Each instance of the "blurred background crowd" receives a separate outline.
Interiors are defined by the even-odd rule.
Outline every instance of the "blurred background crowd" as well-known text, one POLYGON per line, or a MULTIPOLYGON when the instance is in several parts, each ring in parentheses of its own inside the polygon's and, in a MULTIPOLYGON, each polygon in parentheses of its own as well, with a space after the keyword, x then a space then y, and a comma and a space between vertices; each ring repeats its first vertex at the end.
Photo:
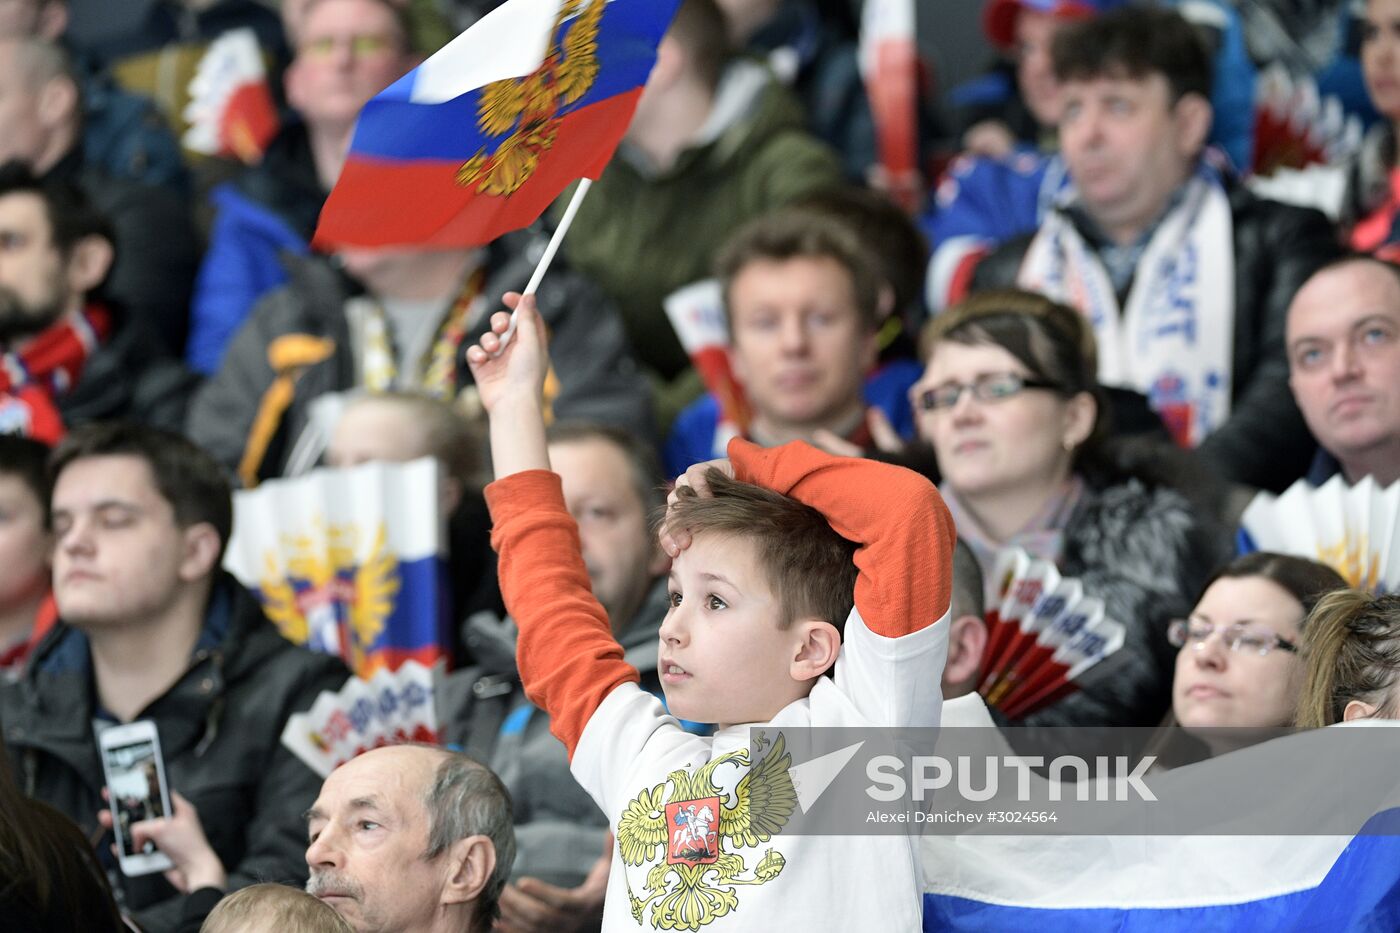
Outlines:
MULTIPOLYGON (((1006 596, 1004 553, 1016 548, 1081 582, 1125 632, 1107 673, 1036 709, 992 709, 1001 722, 1064 725, 1310 726, 1399 712, 1400 609, 1381 594, 1311 613, 1331 590, 1400 587, 1349 550, 1324 560, 1238 530, 1256 493, 1400 481, 1400 0, 918 0, 915 174, 896 178, 883 161, 862 55, 860 0, 683 0, 621 147, 586 199, 537 298, 551 335, 550 455, 579 528, 591 581, 629 658, 656 687, 656 633, 667 605, 666 565, 649 529, 665 481, 742 435, 767 446, 802 439, 838 454, 894 460, 936 481, 961 537, 944 695, 968 694, 990 683, 987 616, 1006 596), (719 325, 698 339, 687 320, 719 325)), ((568 775, 561 747, 521 691, 481 493, 492 474, 465 354, 506 292, 524 286, 563 207, 484 247, 317 250, 311 239, 365 103, 499 4, 487 0, 0 0, 0 657, 4 737, 17 785, 102 839, 93 721, 158 720, 172 785, 197 806, 229 887, 304 873, 302 818, 317 778, 278 742, 283 722, 346 677, 338 662, 285 642, 248 590, 220 567, 231 529, 230 491, 328 466, 437 459, 453 624, 441 703, 448 739, 493 768, 514 796, 520 884, 502 894, 503 930, 596 928, 606 821, 568 775)), ((120 907, 150 930, 177 929, 191 893, 167 879, 114 876, 120 907)))

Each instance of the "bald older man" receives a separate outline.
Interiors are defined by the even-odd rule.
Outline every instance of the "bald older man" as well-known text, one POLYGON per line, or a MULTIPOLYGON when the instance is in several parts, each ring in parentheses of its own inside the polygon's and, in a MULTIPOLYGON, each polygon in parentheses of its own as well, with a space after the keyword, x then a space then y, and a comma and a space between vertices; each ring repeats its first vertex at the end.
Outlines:
POLYGON ((515 850, 510 797, 493 773, 466 756, 430 746, 406 745, 374 749, 342 765, 325 780, 318 798, 306 814, 309 835, 307 891, 335 908, 358 933, 453 933, 490 930, 498 912, 496 903, 510 870, 515 850))

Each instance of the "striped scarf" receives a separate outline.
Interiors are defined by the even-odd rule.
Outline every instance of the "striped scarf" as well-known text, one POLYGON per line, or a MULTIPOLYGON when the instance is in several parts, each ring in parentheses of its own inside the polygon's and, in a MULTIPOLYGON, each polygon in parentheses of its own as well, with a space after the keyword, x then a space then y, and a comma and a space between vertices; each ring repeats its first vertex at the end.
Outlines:
POLYGON ((104 306, 92 304, 79 311, 69 313, 28 342, 23 349, 0 351, 0 433, 22 434, 52 444, 62 437, 64 429, 56 401, 76 384, 90 355, 109 337, 112 323, 110 312, 104 306))

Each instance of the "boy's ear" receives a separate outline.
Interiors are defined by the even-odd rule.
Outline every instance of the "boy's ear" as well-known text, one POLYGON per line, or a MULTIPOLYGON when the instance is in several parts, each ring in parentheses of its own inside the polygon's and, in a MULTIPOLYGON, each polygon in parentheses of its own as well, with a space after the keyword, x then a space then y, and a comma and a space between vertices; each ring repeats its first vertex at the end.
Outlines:
POLYGON ((794 680, 801 681, 811 680, 825 673, 836 661, 840 651, 841 635, 834 625, 824 620, 816 619, 804 619, 794 623, 794 629, 800 636, 797 653, 790 665, 790 673, 794 680))
POLYGON ((979 616, 965 615, 951 621, 947 655, 942 680, 945 700, 966 694, 974 689, 979 679, 982 657, 987 641, 987 629, 985 621, 979 616))

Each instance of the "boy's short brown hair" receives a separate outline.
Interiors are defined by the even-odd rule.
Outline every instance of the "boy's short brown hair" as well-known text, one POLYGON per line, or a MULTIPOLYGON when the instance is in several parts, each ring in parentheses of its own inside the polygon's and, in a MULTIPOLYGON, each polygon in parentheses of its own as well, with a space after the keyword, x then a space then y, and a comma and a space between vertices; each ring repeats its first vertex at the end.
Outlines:
POLYGON ((728 535, 752 542, 759 565, 780 605, 779 628, 786 628, 802 617, 827 620, 841 632, 854 604, 854 588, 857 572, 853 557, 857 546, 835 532, 819 511, 771 490, 734 479, 713 468, 706 475, 712 497, 700 497, 689 487, 679 487, 677 499, 666 517, 667 526, 684 528, 693 536, 704 534, 728 535))
POLYGON ((202 924, 199 933, 238 933, 255 930, 294 930, 300 933, 353 933, 353 927, 329 905, 299 889, 280 884, 264 883, 244 888, 221 899, 202 924))

